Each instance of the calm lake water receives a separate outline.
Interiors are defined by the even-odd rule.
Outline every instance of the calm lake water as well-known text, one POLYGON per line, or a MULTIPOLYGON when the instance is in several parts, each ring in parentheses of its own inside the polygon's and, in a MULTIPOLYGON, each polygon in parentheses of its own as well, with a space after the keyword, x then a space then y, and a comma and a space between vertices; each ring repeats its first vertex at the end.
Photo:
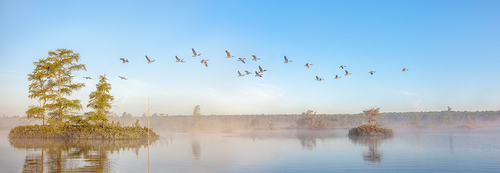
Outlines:
POLYGON ((427 130, 395 129, 396 135, 392 138, 348 138, 348 129, 323 131, 246 131, 227 133, 211 133, 159 132, 161 138, 150 142, 149 149, 147 140, 98 141, 94 140, 67 141, 61 140, 11 140, 7 138, 8 131, 0 131, 0 172, 54 172, 58 170, 65 172, 83 171, 94 172, 232 172, 500 172, 500 127, 491 127, 472 130, 427 130))

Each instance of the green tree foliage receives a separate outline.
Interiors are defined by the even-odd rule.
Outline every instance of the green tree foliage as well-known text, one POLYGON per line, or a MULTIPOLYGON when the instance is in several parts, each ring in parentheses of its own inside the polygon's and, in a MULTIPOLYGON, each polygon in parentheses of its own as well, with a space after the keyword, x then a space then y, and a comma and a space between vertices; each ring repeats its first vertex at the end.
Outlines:
POLYGON ((45 63, 45 59, 41 59, 38 61, 33 63, 35 66, 35 68, 31 74, 28 74, 28 80, 32 82, 29 86, 29 98, 33 99, 37 99, 39 104, 38 106, 30 105, 28 110, 26 112, 28 119, 41 119, 44 126, 45 125, 46 117, 46 111, 48 108, 48 102, 51 98, 51 96, 53 100, 53 95, 51 95, 51 88, 54 84, 49 80, 47 78, 46 68, 44 67, 45 63))
POLYGON ((56 120, 57 123, 62 123, 64 119, 68 119, 71 115, 73 110, 81 110, 82 106, 79 100, 76 99, 72 100, 65 98, 65 96, 70 96, 73 91, 77 91, 86 85, 83 83, 73 83, 71 75, 73 71, 82 70, 86 70, 85 65, 81 64, 76 64, 80 59, 80 55, 68 49, 58 49, 55 51, 48 51, 49 56, 46 59, 47 74, 49 79, 50 80, 55 83, 54 87, 56 90, 54 99, 51 107, 52 111, 50 115, 52 120, 56 120))
POLYGON ((108 121, 107 116, 111 114, 111 112, 109 111, 112 107, 112 101, 114 100, 114 96, 110 96, 111 85, 106 81, 108 80, 105 75, 101 75, 100 78, 99 83, 96 84, 96 91, 91 92, 89 96, 89 102, 87 105, 88 108, 92 108, 94 110, 90 112, 89 111, 87 118, 88 122, 95 122, 93 123, 101 122, 101 124, 103 124, 108 121))
POLYGON ((76 63, 80 60, 80 55, 68 49, 58 49, 55 51, 48 51, 49 56, 34 63, 36 66, 32 74, 28 74, 28 78, 32 83, 30 86, 30 98, 37 98, 40 103, 40 106, 31 106, 26 112, 29 118, 41 118, 45 120, 48 116, 48 122, 52 124, 58 123, 60 124, 69 119, 74 114, 73 110, 81 110, 82 108, 80 101, 76 99, 74 100, 67 99, 66 97, 71 95, 73 91, 77 91, 86 85, 83 83, 73 83, 71 75, 73 71, 82 70, 86 70, 85 65, 76 63))
POLYGON ((362 116, 367 118, 370 125, 375 125, 377 120, 375 118, 376 116, 380 116, 381 114, 379 112, 380 108, 378 108, 372 107, 372 108, 364 110, 363 109, 363 113, 362 116))

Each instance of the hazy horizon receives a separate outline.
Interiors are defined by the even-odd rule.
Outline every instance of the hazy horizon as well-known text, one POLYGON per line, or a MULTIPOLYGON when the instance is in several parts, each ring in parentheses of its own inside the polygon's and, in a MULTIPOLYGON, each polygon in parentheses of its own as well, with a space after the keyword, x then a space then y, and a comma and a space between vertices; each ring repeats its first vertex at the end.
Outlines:
POLYGON ((81 63, 86 65, 88 71, 76 71, 74 81, 86 83, 86 87, 73 93, 69 98, 80 100, 84 108, 80 113, 87 112, 88 95, 93 91, 100 75, 106 74, 112 87, 111 94, 118 100, 111 111, 120 116, 124 111, 138 117, 147 112, 148 97, 152 113, 175 115, 191 115, 194 106, 200 105, 202 115, 255 114, 299 114, 311 109, 320 114, 357 114, 370 107, 380 107, 381 112, 445 111, 449 105, 454 111, 477 111, 500 110, 500 95, 497 66, 500 62, 500 14, 498 1, 257 1, 208 1, 154 2, 131 2, 1 1, 0 6, 0 95, 0 115, 12 116, 16 115, 23 116, 29 105, 38 103, 28 98, 28 84, 27 75, 34 70, 33 62, 48 56, 47 52, 62 48, 70 49, 81 55, 81 63), (259 66, 267 70, 262 77, 254 77, 259 66), (239 77, 237 72, 251 71, 251 75, 239 77), (192 58, 191 48, 195 49, 201 56, 192 58), (175 62, 175 56, 184 59, 186 63, 175 62), (208 68, 199 62, 203 59, 208 59, 208 68), (229 51, 234 57, 226 58, 225 50, 229 51), (237 61, 239 57, 246 58, 246 64, 237 61), (122 64, 120 58, 129 59, 129 63, 122 64), (148 64, 145 55, 156 62, 148 64), (315 81, 315 76, 322 77, 325 81, 315 81), (288 57, 291 63, 284 63, 284 56, 288 57), (345 76, 344 70, 348 70, 353 75, 345 76), (252 55, 256 55, 260 60, 252 61, 252 55), (93 80, 85 80, 83 76, 91 76, 93 80), (312 64, 308 70, 305 66, 306 62, 312 64), (124 76, 129 80, 122 80, 117 76, 124 76), (334 80, 335 74, 342 78, 334 80), (369 71, 377 71, 372 76, 369 71), (410 69, 403 73, 402 68, 410 69))

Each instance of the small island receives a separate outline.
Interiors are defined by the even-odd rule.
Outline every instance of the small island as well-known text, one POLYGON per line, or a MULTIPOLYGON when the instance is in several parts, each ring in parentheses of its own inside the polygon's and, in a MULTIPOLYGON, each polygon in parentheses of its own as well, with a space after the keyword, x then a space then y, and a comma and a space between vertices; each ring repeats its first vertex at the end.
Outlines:
POLYGON ((378 121, 374 118, 377 116, 381 116, 379 112, 380 108, 369 108, 371 109, 363 110, 362 116, 366 117, 368 120, 369 124, 362 125, 351 129, 348 134, 350 137, 363 136, 393 136, 394 134, 393 130, 391 129, 379 127, 381 126, 375 122, 378 121))
MULTIPOLYGON (((160 136, 147 127, 141 127, 138 120, 131 126, 123 126, 118 122, 109 122, 108 117, 113 114, 110 110, 114 102, 114 97, 110 94, 111 86, 108 82, 105 74, 99 77, 99 81, 96 85, 96 90, 90 93, 87 107, 92 109, 92 111, 86 112, 82 115, 78 115, 75 111, 83 110, 80 100, 68 98, 73 92, 85 87, 85 83, 77 83, 73 82, 72 72, 79 70, 86 70, 85 64, 76 64, 80 59, 80 55, 69 49, 58 49, 55 51, 48 51, 48 57, 39 59, 39 61, 33 62, 35 68, 32 73, 28 74, 28 79, 31 83, 29 86, 29 98, 38 100, 38 105, 30 105, 26 112, 27 117, 31 122, 35 122, 35 125, 18 126, 12 129, 9 134, 9 138, 43 138, 66 139, 127 139, 156 138, 160 136)), ((83 77, 86 79, 92 79, 89 77, 83 77)))
POLYGON ((137 120, 135 124, 131 126, 121 126, 119 122, 117 123, 108 123, 104 126, 100 125, 93 125, 89 124, 83 125, 72 125, 68 124, 58 125, 32 125, 18 126, 12 129, 9 134, 9 138, 22 138, 61 139, 108 139, 112 140, 117 139, 138 139, 149 138, 157 138, 160 136, 154 132, 150 129, 146 127, 141 127, 137 120))

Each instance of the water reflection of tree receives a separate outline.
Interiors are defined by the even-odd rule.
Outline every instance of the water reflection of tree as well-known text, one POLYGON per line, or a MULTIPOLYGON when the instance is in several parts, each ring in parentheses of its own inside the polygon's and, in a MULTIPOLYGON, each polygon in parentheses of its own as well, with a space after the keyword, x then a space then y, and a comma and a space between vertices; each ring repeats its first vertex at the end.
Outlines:
MULTIPOLYGON (((43 154, 32 154, 31 153, 27 155, 25 159, 25 163, 23 166, 23 172, 44 172, 44 170, 42 166, 44 161, 44 159, 43 154)), ((43 151, 41 152, 43 153, 43 151)))
POLYGON ((110 172, 112 163, 108 155, 123 150, 135 149, 137 155, 139 148, 147 145, 147 139, 143 140, 66 140, 44 139, 9 139, 10 144, 15 148, 20 149, 25 149, 29 151, 24 163, 22 172, 106 172, 110 172))
POLYGON ((306 148, 310 150, 312 150, 316 148, 316 138, 315 134, 311 134, 297 133, 297 138, 299 139, 302 146, 302 147, 306 148))
POLYGON ((278 139, 298 139, 302 147, 310 150, 314 150, 316 148, 317 140, 318 139, 322 140, 336 138, 340 136, 344 136, 345 135, 344 131, 326 130, 294 130, 292 131, 253 131, 241 132, 237 134, 239 136, 253 139, 253 141, 257 140, 278 139))
POLYGON ((195 159, 199 159, 201 155, 201 149, 200 144, 198 140, 193 140, 192 143, 192 149, 193 155, 195 159))
POLYGON ((366 146, 368 146, 369 150, 363 154, 363 157, 365 161, 374 162, 372 163, 380 162, 383 154, 381 150, 380 152, 378 148, 381 144, 381 143, 387 140, 390 140, 394 137, 372 136, 362 136, 356 137, 350 136, 349 138, 354 144, 358 144, 366 146))
POLYGON ((318 139, 323 140, 329 138, 333 138, 337 137, 337 134, 335 133, 331 133, 330 131, 326 130, 321 130, 317 131, 297 131, 296 134, 296 138, 299 139, 300 142, 303 148, 308 148, 306 149, 312 150, 316 148, 317 140, 318 139))

